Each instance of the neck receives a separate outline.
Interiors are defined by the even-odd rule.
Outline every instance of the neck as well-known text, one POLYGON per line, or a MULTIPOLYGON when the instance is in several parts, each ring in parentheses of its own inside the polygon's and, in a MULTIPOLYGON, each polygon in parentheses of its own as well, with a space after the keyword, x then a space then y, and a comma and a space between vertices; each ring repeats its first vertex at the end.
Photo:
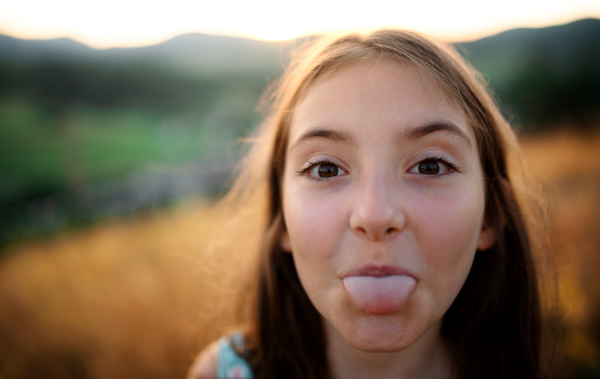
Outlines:
POLYGON ((416 379, 421 378, 448 379, 452 378, 452 362, 451 353, 441 337, 439 324, 429 330, 417 341, 405 350, 387 353, 376 353, 366 352, 356 349, 345 340, 329 322, 325 321, 325 326, 327 338, 327 352, 331 375, 333 379, 374 378, 407 378, 416 379))

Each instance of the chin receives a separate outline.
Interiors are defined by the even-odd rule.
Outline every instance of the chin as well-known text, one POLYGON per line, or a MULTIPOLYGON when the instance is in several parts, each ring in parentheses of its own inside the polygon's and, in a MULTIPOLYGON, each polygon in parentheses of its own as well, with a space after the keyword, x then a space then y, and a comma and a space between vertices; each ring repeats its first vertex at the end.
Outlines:
POLYGON ((379 344, 356 345, 350 344, 355 348, 363 352, 370 353, 393 353, 397 352, 402 351, 410 346, 405 346, 401 344, 400 345, 396 344, 383 344, 377 343, 379 344))
POLYGON ((380 353, 385 352, 396 352, 401 351, 411 346, 417 338, 411 338, 411 334, 404 322, 393 317, 377 316, 369 316, 367 320, 362 320, 354 327, 349 329, 347 333, 341 333, 345 340, 351 345, 357 349, 366 352, 380 353))

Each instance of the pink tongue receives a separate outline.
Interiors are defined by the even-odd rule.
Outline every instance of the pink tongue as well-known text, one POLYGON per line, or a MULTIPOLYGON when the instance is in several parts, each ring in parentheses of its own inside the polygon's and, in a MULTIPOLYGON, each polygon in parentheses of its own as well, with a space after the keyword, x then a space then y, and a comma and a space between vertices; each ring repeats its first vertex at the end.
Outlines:
POLYGON ((401 275, 393 275, 391 276, 378 277, 366 276, 355 276, 347 277, 343 279, 344 286, 351 299, 358 308, 364 312, 376 315, 382 315, 394 313, 400 310, 414 290, 416 285, 416 281, 413 277, 401 275))

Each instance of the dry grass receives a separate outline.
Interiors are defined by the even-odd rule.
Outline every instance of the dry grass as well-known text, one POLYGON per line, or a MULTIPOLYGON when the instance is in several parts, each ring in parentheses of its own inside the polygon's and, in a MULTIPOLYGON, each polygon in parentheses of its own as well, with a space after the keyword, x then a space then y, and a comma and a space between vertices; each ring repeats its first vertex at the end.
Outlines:
POLYGON ((61 236, 49 241, 24 244, 8 252, 0 265, 0 378, 31 378, 35 377, 66 378, 160 378, 183 377, 196 348, 217 336, 218 329, 205 329, 205 334, 198 333, 202 306, 216 301, 210 280, 211 268, 202 264, 200 251, 210 229, 207 208, 201 204, 190 204, 186 208, 138 220, 122 221, 96 227, 84 233, 61 236))
MULTIPOLYGON (((210 309, 228 299, 220 289, 219 274, 225 267, 226 259, 206 255, 203 248, 210 233, 212 217, 204 204, 188 204, 175 210, 134 220, 124 220, 40 242, 26 242, 11 248, 0 261, 0 379, 35 378, 183 378, 196 350, 220 334, 228 319, 209 319, 210 309)), ((578 377, 600 372, 600 276, 595 274, 600 268, 600 137, 563 134, 523 139, 525 155, 535 177, 543 184, 550 198, 550 229, 560 281, 561 305, 566 315, 566 334, 565 357, 556 374, 578 377)))
POLYGON ((558 275, 558 285, 561 307, 565 317, 565 337, 564 356, 555 377, 586 378, 598 377, 600 373, 600 276, 596 274, 600 269, 600 134, 578 135, 562 131, 555 134, 526 138, 521 141, 526 159, 533 176, 542 183, 544 189, 549 198, 549 216, 550 238, 558 275))

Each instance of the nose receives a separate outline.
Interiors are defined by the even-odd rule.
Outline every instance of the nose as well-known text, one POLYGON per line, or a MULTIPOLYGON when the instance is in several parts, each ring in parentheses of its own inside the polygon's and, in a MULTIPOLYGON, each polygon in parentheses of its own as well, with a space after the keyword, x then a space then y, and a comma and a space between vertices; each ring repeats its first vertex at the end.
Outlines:
POLYGON ((392 181, 383 178, 366 181, 357 192, 356 198, 350 218, 350 225, 353 231, 362 238, 374 241, 383 241, 391 238, 400 232, 406 226, 406 216, 400 201, 400 194, 397 187, 390 183, 392 181))

